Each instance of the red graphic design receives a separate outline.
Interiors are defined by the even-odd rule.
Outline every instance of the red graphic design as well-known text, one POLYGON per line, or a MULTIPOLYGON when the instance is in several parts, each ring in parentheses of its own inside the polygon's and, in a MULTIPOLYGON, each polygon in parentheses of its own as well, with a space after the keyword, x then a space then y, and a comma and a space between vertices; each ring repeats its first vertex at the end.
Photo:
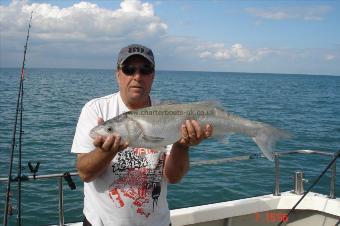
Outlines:
POLYGON ((110 192, 110 197, 115 203, 116 199, 119 203, 120 207, 122 207, 125 205, 123 201, 120 196, 120 192, 124 196, 133 200, 133 204, 138 207, 137 212, 147 216, 150 214, 144 214, 143 208, 139 208, 145 203, 148 203, 150 195, 147 192, 147 174, 148 170, 144 168, 137 170, 132 169, 128 169, 128 175, 116 181, 115 182, 115 187, 110 192), (114 197, 113 199, 113 195, 115 195, 114 197))
POLYGON ((117 201, 119 205, 119 206, 116 207, 123 207, 124 205, 124 203, 117 189, 113 189, 109 192, 109 196, 113 202, 117 201))
POLYGON ((159 153, 157 152, 159 151, 145 148, 134 148, 133 151, 136 155, 141 156, 143 156, 147 154, 154 154, 159 153))
MULTIPOLYGON (((158 156, 159 152, 154 150, 143 148, 135 148, 126 153, 121 153, 118 159, 120 166, 126 166, 127 168, 121 168, 121 170, 114 172, 118 179, 111 184, 109 193, 109 197, 115 204, 118 209, 126 206, 127 198, 132 200, 132 204, 136 209, 137 213, 146 217, 149 217, 160 195, 161 189, 160 184, 162 177, 162 171, 164 160, 164 154, 159 154, 162 156, 158 156), (154 157, 158 160, 155 165, 150 168, 145 167, 145 162, 146 160, 145 155, 158 155, 154 157), (134 164, 124 164, 121 162, 126 162, 130 160, 134 160, 134 164)), ((113 166, 113 168, 117 166, 113 166)))

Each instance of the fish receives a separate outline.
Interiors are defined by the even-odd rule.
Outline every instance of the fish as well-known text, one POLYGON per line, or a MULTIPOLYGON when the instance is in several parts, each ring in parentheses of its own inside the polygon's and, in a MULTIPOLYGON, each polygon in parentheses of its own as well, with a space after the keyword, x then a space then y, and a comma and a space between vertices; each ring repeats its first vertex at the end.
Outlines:
POLYGON ((187 120, 196 120, 203 129, 207 123, 213 127, 212 137, 220 140, 234 134, 241 134, 252 138, 267 159, 273 161, 275 148, 277 141, 283 139, 287 139, 291 137, 290 133, 265 123, 250 120, 236 115, 224 110, 217 102, 207 101, 195 102, 175 104, 162 104, 139 109, 126 112, 108 120, 92 129, 89 134, 94 140, 96 136, 107 136, 115 132, 119 133, 123 141, 128 142, 130 147, 141 147, 161 150, 162 147, 173 144, 179 140, 181 136, 180 130, 182 125, 187 120))

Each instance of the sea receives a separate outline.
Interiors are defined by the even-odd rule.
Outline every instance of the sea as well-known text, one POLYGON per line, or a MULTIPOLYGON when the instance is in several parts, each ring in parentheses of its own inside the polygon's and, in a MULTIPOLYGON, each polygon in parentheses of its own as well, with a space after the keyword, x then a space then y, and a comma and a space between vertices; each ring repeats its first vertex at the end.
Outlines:
MULTIPOLYGON (((289 74, 276 74, 184 71, 157 71, 153 86, 152 97, 162 101, 173 101, 179 103, 210 100, 218 102, 225 110, 248 119, 268 123, 291 133, 293 138, 277 142, 277 151, 302 150, 306 149, 333 152, 340 150, 340 76, 289 74)), ((22 171, 23 175, 32 175, 28 166, 29 161, 33 166, 40 161, 40 165, 37 175, 71 172, 76 172, 75 165, 76 156, 70 152, 72 142, 78 118, 83 105, 91 99, 110 94, 118 90, 114 70, 90 69, 44 69, 28 68, 25 72, 23 106, 22 171)), ((168 198, 170 209, 174 209, 207 204, 269 194, 274 191, 274 163, 264 158, 256 158, 250 160, 201 165, 192 164, 189 172, 180 183, 169 185, 168 198)), ((23 225, 45 225, 58 224, 58 182, 55 178, 48 180, 34 180, 22 182, 21 197, 21 216, 23 225)), ((20 68, 2 69, 0 71, 0 178, 7 178, 9 169, 11 140, 14 126, 17 96, 19 88, 20 68)), ((305 190, 312 184, 332 159, 332 156, 310 155, 291 155, 280 158, 280 191, 291 191, 294 187, 293 179, 295 171, 303 171, 306 179, 305 190)), ((228 143, 210 139, 203 142, 190 150, 190 161, 214 160, 231 157, 260 153, 259 149, 250 138, 235 134, 230 137, 228 143)), ((77 177, 73 177, 77 190, 71 190, 64 181, 64 202, 65 222, 77 222, 82 220, 83 196, 83 184, 77 177)), ((329 194, 330 188, 330 173, 329 171, 311 191, 329 194)), ((18 190, 17 184, 12 182, 12 201, 13 215, 8 217, 10 224, 15 226, 18 190)), ((0 216, 2 221, 4 212, 7 183, 0 181, 0 216)), ((18 149, 14 149, 13 178, 18 174, 18 149)), ((336 187, 337 193, 340 197, 340 178, 338 169, 336 187)))

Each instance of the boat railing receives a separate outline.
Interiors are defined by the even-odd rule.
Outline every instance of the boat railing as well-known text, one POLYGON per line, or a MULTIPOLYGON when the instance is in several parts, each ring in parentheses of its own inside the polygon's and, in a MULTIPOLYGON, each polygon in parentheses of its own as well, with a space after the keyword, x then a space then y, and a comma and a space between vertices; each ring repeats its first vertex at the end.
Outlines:
MULTIPOLYGON (((69 186, 72 190, 75 189, 75 186, 71 176, 80 176, 77 172, 67 172, 63 173, 51 174, 41 175, 25 176, 22 181, 34 180, 49 179, 57 179, 58 183, 58 192, 59 200, 58 198, 59 216, 59 224, 60 226, 64 225, 64 195, 63 180, 66 180, 69 186)), ((280 182, 279 184, 280 176, 280 171, 279 160, 280 156, 295 154, 317 154, 322 155, 333 156, 338 153, 313 150, 297 150, 295 151, 282 151, 274 153, 275 171, 275 187, 273 195, 278 196, 280 195, 280 182)), ((239 156, 217 159, 213 160, 208 160, 194 161, 189 164, 192 166, 209 165, 226 163, 227 162, 247 160, 254 159, 264 158, 264 156, 260 154, 253 154, 249 155, 239 156)), ((332 165, 331 170, 330 189, 330 193, 329 197, 335 200, 336 196, 335 190, 336 182, 336 160, 332 165)), ((0 182, 7 182, 9 178, 0 178, 0 182)), ((15 177, 12 181, 16 181, 15 177)))
MULTIPOLYGON (((337 152, 330 152, 315 150, 295 150, 291 151, 284 151, 276 152, 274 153, 275 171, 275 184, 274 191, 273 195, 278 196, 280 195, 280 161, 279 163, 280 156, 292 155, 297 154, 313 154, 329 156, 335 157, 339 153, 337 152)), ((334 199, 336 198, 336 162, 335 160, 331 167, 331 171, 330 186, 329 198, 334 199)), ((300 183, 302 183, 302 180, 300 180, 300 183)))
MULTIPOLYGON (((63 226, 64 224, 64 195, 63 180, 67 180, 66 181, 71 189, 71 190, 75 190, 75 185, 71 177, 72 176, 78 176, 80 175, 76 172, 64 172, 66 173, 48 174, 43 175, 23 176, 22 181, 34 180, 49 179, 57 179, 58 183, 58 192, 59 200, 58 198, 59 220, 59 224, 57 225, 63 226)), ((7 182, 9 178, 0 178, 0 182, 7 182)), ((16 181, 18 179, 13 177, 12 181, 16 181)))

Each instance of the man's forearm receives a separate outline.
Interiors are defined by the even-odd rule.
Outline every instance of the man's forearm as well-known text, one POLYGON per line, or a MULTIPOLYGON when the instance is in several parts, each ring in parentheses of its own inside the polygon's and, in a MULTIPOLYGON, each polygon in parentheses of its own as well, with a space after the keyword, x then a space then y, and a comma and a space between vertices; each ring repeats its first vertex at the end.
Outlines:
POLYGON ((107 168, 111 161, 118 152, 127 148, 128 143, 120 144, 121 140, 119 134, 115 133, 107 137, 96 137, 92 144, 96 147, 94 151, 84 154, 78 154, 77 161, 77 167, 79 175, 84 182, 89 182, 93 180, 98 176, 102 174, 106 168, 107 168))
POLYGON ((78 154, 77 160, 77 164, 76 164, 80 178, 85 182, 90 182, 96 178, 98 176, 102 174, 116 154, 117 153, 111 152, 106 152, 99 148, 97 148, 93 151, 88 153, 80 154, 78 154))
POLYGON ((166 159, 164 167, 164 175, 169 183, 176 183, 180 181, 187 172, 189 169, 189 147, 182 145, 178 143, 174 143, 176 144, 173 144, 172 149, 170 153, 171 154, 166 157, 166 159))

